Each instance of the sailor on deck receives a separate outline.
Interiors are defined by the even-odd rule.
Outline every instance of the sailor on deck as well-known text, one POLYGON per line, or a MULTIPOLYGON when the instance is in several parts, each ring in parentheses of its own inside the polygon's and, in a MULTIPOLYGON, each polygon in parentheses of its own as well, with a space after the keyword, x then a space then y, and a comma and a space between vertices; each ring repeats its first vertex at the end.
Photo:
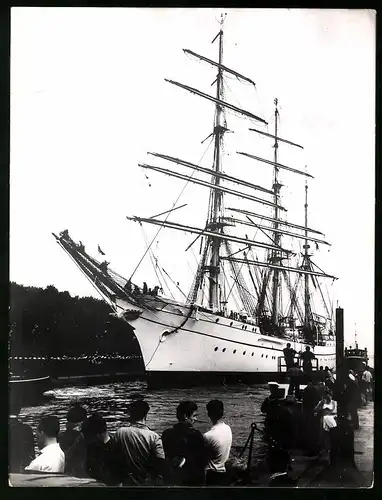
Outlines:
POLYGON ((287 371, 294 366, 294 358, 296 354, 297 354, 295 350, 291 348, 291 344, 289 343, 288 342, 286 348, 283 349, 284 357, 287 371))
POLYGON ((312 373, 312 360, 316 358, 315 357, 314 353, 310 351, 310 346, 306 346, 305 351, 305 352, 300 353, 300 357, 302 360, 302 367, 304 372, 308 374, 312 373))

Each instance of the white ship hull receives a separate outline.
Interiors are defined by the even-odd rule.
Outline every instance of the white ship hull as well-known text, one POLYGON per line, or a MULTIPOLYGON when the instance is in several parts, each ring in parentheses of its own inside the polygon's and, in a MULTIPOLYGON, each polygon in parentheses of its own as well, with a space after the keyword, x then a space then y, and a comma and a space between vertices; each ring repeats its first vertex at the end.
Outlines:
MULTIPOLYGON (((139 318, 131 319, 132 314, 127 314, 123 317, 133 328, 141 349, 145 368, 149 383, 155 385, 184 383, 188 379, 195 382, 203 380, 210 381, 214 379, 224 382, 233 379, 244 381, 250 381, 262 378, 276 378, 280 375, 278 358, 282 356, 288 340, 296 351, 305 350, 306 344, 288 339, 261 334, 259 327, 253 324, 245 323, 215 314, 194 309, 180 304, 164 302, 153 297, 150 305, 152 309, 141 308, 139 318)), ((317 345, 313 350, 320 366, 335 367, 335 344, 334 340, 324 345, 317 345)), ((137 310, 136 306, 118 300, 117 304, 121 312, 137 310)))

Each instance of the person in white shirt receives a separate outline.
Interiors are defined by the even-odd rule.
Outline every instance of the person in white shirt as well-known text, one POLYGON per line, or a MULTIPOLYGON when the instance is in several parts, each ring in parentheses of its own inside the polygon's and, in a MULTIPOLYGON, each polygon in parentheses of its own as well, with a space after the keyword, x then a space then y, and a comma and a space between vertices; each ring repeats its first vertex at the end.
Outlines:
POLYGON ((366 368, 363 373, 362 376, 362 383, 363 383, 365 398, 367 402, 368 398, 369 400, 372 393, 371 387, 373 378, 371 372, 366 368))
POLYGON ((41 450, 41 454, 32 461, 25 469, 25 471, 35 471, 55 473, 64 473, 65 461, 65 455, 57 441, 57 437, 60 429, 59 420, 56 416, 46 416, 41 418, 37 431, 37 438, 39 447, 41 450))
POLYGON ((226 482, 226 471, 225 464, 229 458, 232 441, 232 434, 230 426, 223 422, 224 408, 223 402, 219 400, 212 400, 206 405, 208 415, 213 425, 210 430, 204 434, 204 439, 206 447, 206 485, 224 485, 226 482))

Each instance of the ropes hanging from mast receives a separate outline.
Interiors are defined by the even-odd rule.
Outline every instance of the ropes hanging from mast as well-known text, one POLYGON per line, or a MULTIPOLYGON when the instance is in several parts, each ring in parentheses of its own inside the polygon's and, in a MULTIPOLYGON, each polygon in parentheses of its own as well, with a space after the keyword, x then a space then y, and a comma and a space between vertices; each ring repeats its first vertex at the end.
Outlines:
MULTIPOLYGON (((137 270, 141 264, 147 253, 163 228, 164 227, 160 227, 150 243, 148 247, 141 258, 131 275, 128 281, 131 282, 132 279, 137 270)), ((174 202, 172 206, 173 209, 183 194, 188 184, 188 183, 195 173, 195 171, 193 171, 174 202)), ((211 140, 209 144, 207 146, 200 160, 200 162, 202 161, 205 155, 211 144, 212 140, 211 140)), ((165 220, 166 222, 168 218, 171 212, 172 211, 169 211, 166 216, 165 220)))

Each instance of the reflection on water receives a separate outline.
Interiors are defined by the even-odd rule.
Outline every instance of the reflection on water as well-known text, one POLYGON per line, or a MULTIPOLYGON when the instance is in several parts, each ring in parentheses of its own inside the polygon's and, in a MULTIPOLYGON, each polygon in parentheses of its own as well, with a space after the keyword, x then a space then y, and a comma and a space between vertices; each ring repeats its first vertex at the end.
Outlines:
MULTIPOLYGON (((243 385, 233 386, 204 387, 188 389, 171 389, 150 391, 146 387, 145 382, 124 382, 87 387, 71 387, 61 388, 54 391, 54 398, 37 407, 27 407, 23 409, 20 416, 22 421, 29 424, 36 430, 40 416, 48 414, 53 414, 59 417, 62 431, 65 427, 66 413, 70 405, 77 401, 82 403, 87 409, 89 413, 98 412, 104 416, 110 431, 115 431, 126 422, 127 407, 133 399, 143 397, 150 405, 147 423, 152 429, 161 434, 165 428, 172 426, 176 421, 175 411, 179 402, 186 399, 194 400, 198 405, 198 417, 201 421, 196 423, 197 428, 202 432, 208 430, 210 425, 205 406, 210 399, 219 399, 223 401, 225 406, 225 421, 231 426, 233 434, 233 454, 237 453, 244 444, 250 431, 250 423, 255 422, 262 425, 264 418, 260 411, 261 403, 268 394, 267 386, 247 386, 243 385)), ((255 448, 260 446, 261 442, 260 435, 255 433, 255 448)))

